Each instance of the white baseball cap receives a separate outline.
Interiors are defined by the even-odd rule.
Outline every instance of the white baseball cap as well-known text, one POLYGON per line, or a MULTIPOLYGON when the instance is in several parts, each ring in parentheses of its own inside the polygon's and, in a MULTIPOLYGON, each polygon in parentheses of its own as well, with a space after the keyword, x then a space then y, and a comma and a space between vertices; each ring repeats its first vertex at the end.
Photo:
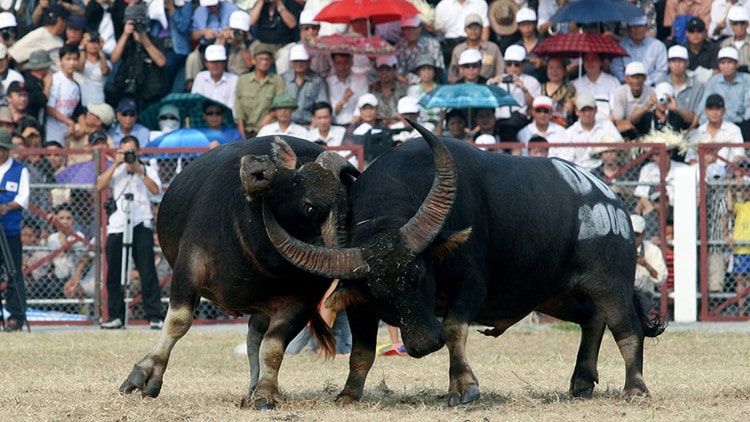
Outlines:
POLYGON ((747 11, 744 6, 732 6, 727 13, 727 20, 736 22, 739 21, 750 21, 750 17, 747 11))
POLYGON ((494 136, 489 134, 484 134, 480 135, 476 138, 474 143, 480 145, 487 145, 496 143, 496 140, 494 136))
POLYGON ((723 59, 724 58, 728 58, 737 61, 739 61, 739 56, 738 51, 735 47, 731 46, 727 46, 720 49, 717 56, 719 60, 723 59))
POLYGON ((0 14, 0 29, 12 27, 17 27, 17 21, 15 17, 12 13, 7 12, 3 12, 1 13, 0 14))
POLYGON ((626 66, 625 73, 626 76, 643 75, 648 75, 644 64, 638 61, 632 61, 626 66))
POLYGON ((658 98, 664 96, 665 94, 674 97, 675 93, 674 88, 670 83, 666 82, 662 82, 657 84, 654 88, 655 93, 657 97, 658 98))
POLYGON ((232 12, 230 16, 229 23, 229 28, 245 31, 249 31, 250 27, 250 18, 248 13, 240 10, 232 12))
POLYGON ((503 59, 506 61, 513 61, 520 62, 525 60, 526 56, 526 51, 524 47, 519 45, 511 45, 506 48, 505 53, 503 59))
POLYGON ((537 21, 537 15, 535 11, 529 8, 524 7, 520 9, 516 12, 516 22, 519 23, 533 21, 533 22, 537 21))
POLYGON ((401 28, 410 27, 419 27, 421 23, 421 20, 419 15, 416 15, 412 16, 408 16, 402 17, 400 24, 401 28))
POLYGON ((534 98, 532 105, 532 109, 539 108, 543 108, 552 109, 553 105, 553 102, 551 98, 547 96, 542 95, 534 98))
POLYGON ((309 10, 303 10, 300 15, 299 21, 299 25, 305 25, 320 26, 320 22, 314 20, 315 16, 319 13, 317 11, 309 10))
POLYGON ((205 54, 205 61, 210 62, 227 61, 226 48, 222 45, 213 44, 206 47, 205 54))
POLYGON ((289 61, 306 61, 310 59, 310 57, 303 44, 296 44, 291 47, 289 54, 289 61))
POLYGON ((200 6, 205 6, 205 7, 217 5, 219 2, 219 0, 200 0, 200 6))
POLYGON ((393 67, 397 66, 397 58, 394 56, 378 56, 376 59, 376 69, 382 66, 393 67))
POLYGON ((482 60, 482 55, 480 51, 475 49, 467 49, 460 53, 458 64, 459 66, 481 62, 482 60))
POLYGON ((687 48, 681 45, 675 45, 670 47, 668 51, 668 59, 678 59, 689 60, 688 52, 687 48))
POLYGON ((420 109, 418 103, 419 100, 414 97, 406 96, 399 99, 397 106, 397 112, 400 114, 415 114, 420 112, 420 109))
POLYGON ((379 102, 376 96, 370 93, 366 93, 361 96, 360 97, 357 102, 357 108, 360 109, 366 105, 371 105, 369 106, 377 107, 379 103, 379 102))

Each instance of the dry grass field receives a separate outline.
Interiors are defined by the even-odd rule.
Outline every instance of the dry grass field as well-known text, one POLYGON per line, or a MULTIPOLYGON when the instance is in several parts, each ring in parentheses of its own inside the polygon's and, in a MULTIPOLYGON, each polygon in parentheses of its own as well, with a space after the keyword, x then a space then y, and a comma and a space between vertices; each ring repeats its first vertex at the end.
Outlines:
POLYGON ((261 412, 237 407, 247 387, 249 373, 245 357, 233 353, 234 347, 244 341, 244 325, 225 329, 194 329, 175 346, 160 397, 143 399, 138 395, 120 395, 117 389, 137 360, 150 349, 158 334, 142 328, 114 332, 38 329, 31 333, 0 334, 3 353, 0 382, 0 419, 11 421, 227 421, 250 420, 273 421, 595 421, 746 421, 750 412, 750 334, 668 331, 657 340, 647 339, 644 375, 653 396, 637 403, 624 403, 617 398, 624 381, 624 364, 610 335, 606 335, 600 358, 600 381, 593 400, 572 400, 567 393, 579 337, 576 326, 554 325, 543 328, 528 326, 512 330, 496 339, 472 333, 468 346, 474 370, 479 379, 482 397, 474 404, 452 408, 445 407, 444 398, 447 388, 447 353, 445 349, 419 360, 406 357, 379 357, 370 374, 363 401, 346 407, 332 402, 346 379, 347 359, 324 360, 310 353, 286 357, 281 368, 280 384, 285 401, 275 411, 261 412))

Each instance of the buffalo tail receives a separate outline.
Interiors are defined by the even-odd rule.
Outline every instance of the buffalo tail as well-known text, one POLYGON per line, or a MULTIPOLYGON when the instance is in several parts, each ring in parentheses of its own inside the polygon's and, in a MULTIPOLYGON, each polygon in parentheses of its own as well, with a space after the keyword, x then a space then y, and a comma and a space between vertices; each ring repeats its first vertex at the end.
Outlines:
POLYGON ((655 338, 664 332, 668 325, 668 321, 662 321, 660 315, 649 316, 649 310, 645 310, 641 302, 638 291, 633 292, 633 301, 639 319, 644 331, 644 335, 647 337, 655 338))
POLYGON ((317 341, 320 349, 326 358, 335 356, 335 341, 333 333, 331 329, 321 317, 319 313, 315 312, 311 320, 310 329, 313 336, 317 341))

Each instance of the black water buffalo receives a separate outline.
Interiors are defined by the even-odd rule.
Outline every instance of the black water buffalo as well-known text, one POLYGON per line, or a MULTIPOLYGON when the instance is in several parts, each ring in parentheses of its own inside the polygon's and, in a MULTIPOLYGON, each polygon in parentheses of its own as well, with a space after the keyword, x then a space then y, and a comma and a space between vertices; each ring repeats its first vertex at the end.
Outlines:
POLYGON ((267 237, 262 219, 262 205, 270 208, 288 230, 308 242, 337 246, 347 239, 336 238, 346 234, 347 190, 359 172, 342 157, 311 142, 291 137, 276 138, 265 137, 231 144, 209 151, 192 162, 171 183, 161 203, 157 227, 159 239, 165 256, 173 269, 169 306, 163 330, 153 350, 137 363, 119 390, 125 394, 140 389, 143 395, 156 397, 160 391, 164 374, 173 345, 190 329, 194 311, 201 296, 232 312, 253 314, 248 325, 247 345, 251 371, 250 389, 241 404, 270 409, 279 398, 278 373, 286 345, 312 318, 312 329, 325 350, 333 352, 333 338, 329 328, 318 315, 316 307, 330 284, 330 279, 305 272, 292 265, 278 254, 267 237))
MULTIPOLYGON (((361 398, 366 376, 373 362, 379 316, 388 323, 400 327, 408 354, 421 358, 448 343, 450 358, 449 406, 472 401, 479 397, 478 383, 468 363, 465 348, 469 324, 474 321, 493 327, 483 333, 496 336, 535 310, 581 325, 582 337, 569 390, 574 397, 590 397, 598 379, 597 358, 606 325, 612 332, 627 366, 623 397, 649 394, 642 375, 643 336, 659 336, 666 326, 657 319, 649 319, 640 307, 633 285, 636 255, 633 234, 627 211, 611 189, 579 167, 559 159, 517 157, 484 152, 458 140, 442 139, 456 163, 457 182, 447 165, 436 172, 429 150, 423 141, 412 141, 381 156, 357 180, 350 193, 350 249, 315 248, 286 234, 270 212, 263 212, 269 236, 283 255, 300 267, 317 274, 344 279, 350 290, 339 292, 339 302, 346 305, 353 336, 349 378, 337 399, 347 401, 361 398), (442 316, 442 325, 433 315, 442 316)), ((423 137, 439 143, 432 134, 420 127, 423 137)))

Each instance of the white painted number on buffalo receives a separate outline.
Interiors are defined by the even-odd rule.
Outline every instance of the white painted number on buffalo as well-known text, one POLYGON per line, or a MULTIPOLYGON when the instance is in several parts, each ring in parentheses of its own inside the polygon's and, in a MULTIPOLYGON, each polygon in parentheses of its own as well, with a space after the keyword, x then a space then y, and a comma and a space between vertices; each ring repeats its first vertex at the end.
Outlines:
POLYGON ((591 192, 594 187, 595 187, 608 198, 613 199, 617 198, 615 193, 602 181, 586 171, 572 164, 562 161, 553 159, 552 161, 555 167, 561 176, 569 185, 574 191, 580 195, 585 195, 591 192))
POLYGON ((578 240, 584 240, 607 235, 611 233, 621 236, 626 239, 630 239, 629 219, 628 215, 621 208, 616 208, 611 204, 604 204, 600 203, 594 205, 593 208, 588 205, 584 205, 579 208, 578 216, 580 223, 580 227, 578 236, 578 240))

